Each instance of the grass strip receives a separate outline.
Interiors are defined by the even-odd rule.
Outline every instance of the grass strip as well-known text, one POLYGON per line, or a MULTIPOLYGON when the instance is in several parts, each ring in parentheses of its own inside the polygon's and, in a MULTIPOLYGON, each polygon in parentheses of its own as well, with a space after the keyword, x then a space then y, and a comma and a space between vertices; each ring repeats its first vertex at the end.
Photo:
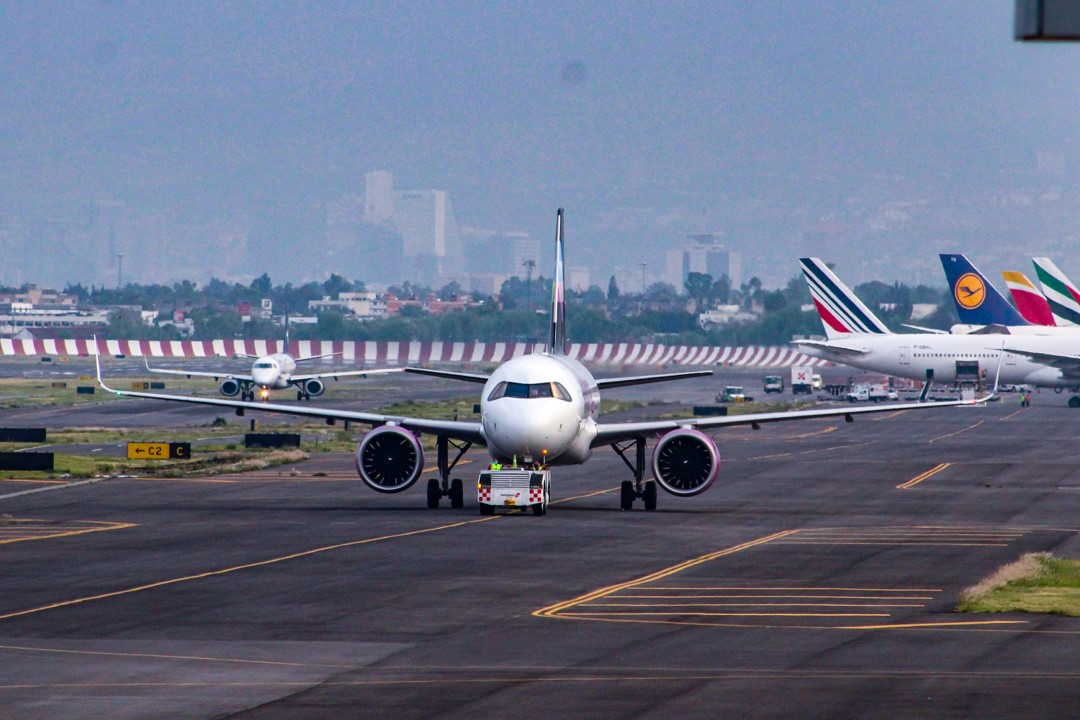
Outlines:
POLYGON ((1021 612, 1062 615, 1080 617, 1080 560, 1053 557, 1048 553, 1028 553, 1019 559, 1000 568, 992 575, 962 592, 956 609, 960 612, 1021 612))

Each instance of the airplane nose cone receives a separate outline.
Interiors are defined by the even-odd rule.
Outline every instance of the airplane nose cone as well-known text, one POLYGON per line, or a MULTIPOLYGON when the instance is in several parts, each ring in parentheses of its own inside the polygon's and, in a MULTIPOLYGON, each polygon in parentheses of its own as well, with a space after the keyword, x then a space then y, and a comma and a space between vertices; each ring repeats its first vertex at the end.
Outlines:
POLYGON ((263 386, 272 385, 276 371, 269 369, 264 369, 260 368, 252 371, 252 378, 256 384, 263 386))
POLYGON ((550 457, 555 457, 562 452, 574 437, 578 428, 557 414, 541 412, 536 401, 523 401, 523 406, 512 412, 509 407, 503 408, 496 414, 489 413, 484 419, 485 433, 490 444, 496 448, 501 455, 508 457, 516 455, 520 457, 528 455, 538 459, 546 449, 550 457))

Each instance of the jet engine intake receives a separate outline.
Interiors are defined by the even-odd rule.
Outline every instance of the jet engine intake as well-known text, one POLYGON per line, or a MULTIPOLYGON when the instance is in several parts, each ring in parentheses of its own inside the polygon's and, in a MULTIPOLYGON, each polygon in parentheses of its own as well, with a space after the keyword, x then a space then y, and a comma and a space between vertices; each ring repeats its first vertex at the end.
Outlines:
POLYGON ((220 382, 219 389, 222 395, 229 397, 233 397, 239 394, 241 390, 241 385, 236 379, 228 378, 220 382))
POLYGON ((665 491, 678 496, 693 496, 709 488, 718 475, 720 464, 720 453, 714 441, 707 435, 695 429, 684 428, 672 431, 663 436, 654 448, 652 460, 652 469, 657 482, 665 491))
POLYGON ((414 484, 421 474, 423 466, 423 449, 417 437, 410 432, 397 426, 385 425, 373 429, 364 436, 355 453, 355 464, 362 481, 377 492, 390 493, 402 492, 414 484))
POLYGON ((304 392, 311 397, 322 395, 326 388, 325 384, 320 378, 313 378, 304 382, 304 392))

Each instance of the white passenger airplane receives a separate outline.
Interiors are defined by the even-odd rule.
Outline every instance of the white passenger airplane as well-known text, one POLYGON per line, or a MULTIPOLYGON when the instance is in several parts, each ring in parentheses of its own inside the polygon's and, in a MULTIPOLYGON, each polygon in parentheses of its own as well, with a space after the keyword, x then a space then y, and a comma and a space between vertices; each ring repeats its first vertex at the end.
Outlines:
POLYGON ((611 423, 597 422, 601 389, 713 374, 707 371, 596 379, 584 366, 567 355, 562 227, 562 209, 557 214, 556 253, 550 333, 544 352, 509 359, 488 376, 429 369, 405 368, 411 372, 483 384, 480 421, 448 421, 289 405, 179 396, 114 390, 105 385, 98 362, 98 380, 104 389, 120 395, 235 408, 239 415, 250 409, 372 425, 355 451, 355 464, 362 481, 376 491, 390 493, 406 490, 418 480, 424 469, 423 450, 417 436, 425 432, 436 436, 438 477, 427 480, 428 507, 438 507, 441 497, 449 497, 453 508, 463 505, 463 482, 449 475, 471 445, 485 445, 491 458, 507 464, 515 460, 528 464, 572 465, 585 462, 596 447, 611 446, 633 473, 633 479, 622 482, 620 505, 629 511, 639 497, 648 511, 656 509, 658 485, 675 496, 692 496, 707 490, 718 476, 721 455, 713 438, 702 431, 733 425, 750 425, 757 429, 764 423, 834 417, 852 421, 855 415, 905 409, 931 409, 955 405, 972 405, 974 400, 927 404, 917 403, 859 408, 833 408, 714 417, 611 423), (645 481, 647 439, 656 438, 650 466, 655 480, 645 481), (451 461, 449 447, 457 454, 451 461))
POLYGON ((152 368, 144 355, 144 360, 147 370, 154 373, 180 375, 188 377, 210 377, 216 380, 223 378, 219 386, 220 393, 227 397, 241 396, 241 400, 253 402, 258 387, 260 400, 268 400, 270 390, 281 390, 296 386, 298 400, 309 400, 313 397, 322 395, 326 387, 324 378, 337 378, 351 376, 362 376, 401 372, 403 368, 337 371, 311 374, 294 374, 298 363, 330 357, 335 353, 296 358, 284 351, 263 356, 240 354, 239 357, 254 358, 250 375, 222 372, 199 371, 178 369, 152 368))
MULTIPOLYGON (((793 343, 807 354, 856 368, 921 381, 929 380, 949 384, 961 381, 987 380, 993 372, 1001 383, 1065 389, 1080 386, 1080 338, 1075 334, 1051 335, 892 333, 819 258, 802 258, 800 264, 826 332, 827 340, 798 340, 793 343)), ((1070 407, 1080 407, 1080 395, 1069 400, 1070 407)))

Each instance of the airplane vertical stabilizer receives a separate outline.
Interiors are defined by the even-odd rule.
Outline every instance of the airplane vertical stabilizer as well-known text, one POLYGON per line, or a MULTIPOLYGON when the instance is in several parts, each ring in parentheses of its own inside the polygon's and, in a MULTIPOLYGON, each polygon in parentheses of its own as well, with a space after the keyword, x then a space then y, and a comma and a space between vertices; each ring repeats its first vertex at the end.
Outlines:
POLYGON ((949 284, 957 311, 960 323, 967 325, 983 325, 1022 326, 1030 324, 963 254, 939 254, 949 284))
POLYGON ((564 286, 563 211, 561 207, 557 213, 555 270, 552 285, 552 297, 551 326, 547 352, 553 355, 567 355, 569 350, 566 329, 564 286))
POLYGON ((1044 294, 1057 325, 1062 326, 1080 324, 1080 292, 1064 273, 1047 257, 1033 258, 1034 266, 1044 294))
POLYGON ((1023 273, 1016 271, 1003 271, 1002 275, 1012 296, 1018 311, 1026 320, 1035 325, 1051 327, 1056 326, 1055 320, 1045 297, 1023 273))
POLYGON ((830 339, 853 333, 874 334, 890 334, 891 332, 879 318, 818 258, 800 258, 800 265, 827 335, 830 339))

